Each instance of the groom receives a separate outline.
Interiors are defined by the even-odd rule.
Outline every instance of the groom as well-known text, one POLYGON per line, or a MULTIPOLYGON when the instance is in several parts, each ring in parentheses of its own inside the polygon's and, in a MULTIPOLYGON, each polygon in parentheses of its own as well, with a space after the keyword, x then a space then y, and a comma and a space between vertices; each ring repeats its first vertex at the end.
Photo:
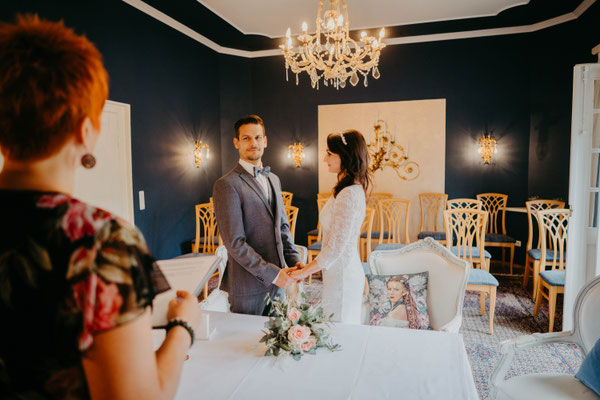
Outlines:
POLYGON ((293 243, 283 203, 279 178, 270 171, 270 167, 263 167, 261 159, 267 144, 267 139, 262 119, 255 115, 248 115, 235 122, 235 137, 233 141, 235 148, 239 150, 240 161, 234 168, 216 182, 213 189, 214 207, 219 231, 228 253, 228 264, 222 281, 225 289, 228 293, 232 312, 259 315, 267 315, 265 296, 268 292, 272 297, 279 296, 296 280, 288 275, 291 270, 286 265, 294 266, 301 261, 293 243))

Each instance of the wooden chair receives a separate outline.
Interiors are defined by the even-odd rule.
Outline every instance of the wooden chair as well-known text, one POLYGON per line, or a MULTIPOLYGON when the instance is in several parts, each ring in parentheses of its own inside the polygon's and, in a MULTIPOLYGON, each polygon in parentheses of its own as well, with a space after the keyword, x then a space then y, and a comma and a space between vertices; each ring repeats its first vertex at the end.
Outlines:
POLYGON ((443 212, 446 208, 446 203, 449 195, 442 193, 419 193, 420 211, 420 223, 418 239, 423 239, 427 237, 430 237, 441 242, 445 242, 445 233, 443 230, 443 212))
MULTIPOLYGON (((318 227, 312 230, 307 233, 307 245, 309 246, 313 243, 321 240, 319 233, 320 226, 320 222, 318 220, 317 226, 318 227)), ((327 202, 329 199, 329 197, 325 197, 317 199, 318 213, 320 216, 320 213, 324 206, 327 202)))
POLYGON ((379 202, 379 207, 380 225, 385 233, 386 231, 388 235, 379 235, 378 240, 378 244, 387 243, 400 243, 409 244, 410 240, 408 231, 410 204, 410 200, 402 199, 381 199, 379 202))
POLYGON ((317 193, 317 199, 328 199, 333 194, 330 192, 319 192, 321 193, 317 193))
POLYGON ((482 209, 482 205, 481 201, 473 199, 465 198, 459 198, 455 199, 449 200, 446 203, 446 210, 461 209, 471 209, 480 210, 482 209))
POLYGON ((384 199, 388 199, 392 198, 392 194, 388 193, 381 193, 372 193, 367 197, 366 202, 366 207, 375 209, 374 224, 373 226, 372 239, 378 240, 380 235, 387 236, 388 232, 385 232, 380 225, 381 223, 381 217, 379 211, 379 202, 384 199))
POLYGON ((297 220, 298 214, 299 212, 299 208, 294 206, 289 205, 285 205, 285 209, 292 237, 292 240, 294 240, 297 220))
POLYGON ((510 249, 510 274, 513 275, 513 267, 515 247, 516 240, 506 234, 506 229, 505 220, 508 195, 496 193, 483 193, 476 196, 482 203, 482 209, 489 213, 489 218, 487 231, 485 237, 485 247, 500 247, 502 250, 502 262, 505 263, 505 248, 510 249))
POLYGON ((485 297, 489 296, 489 332, 493 335, 493 323, 495 311, 496 289, 499 283, 489 272, 489 260, 491 256, 484 248, 484 237, 486 229, 487 212, 475 209, 460 209, 444 210, 445 229, 447 238, 455 238, 457 246, 452 246, 452 240, 446 240, 446 246, 455 255, 469 262, 473 268, 470 271, 467 286, 467 290, 479 291, 480 295, 480 316, 485 314, 485 297))
POLYGON ((219 244, 218 239, 216 219, 212 203, 204 203, 195 205, 196 221, 196 235, 194 243, 192 247, 192 252, 197 253, 214 253, 219 244))
MULTIPOLYGON (((551 200, 535 200, 526 202, 526 206, 528 219, 528 241, 526 247, 526 256, 523 283, 524 289, 527 285, 529 273, 531 270, 533 278, 533 299, 535 299, 537 295, 536 290, 539 277, 540 267, 539 261, 541 256, 541 237, 538 229, 538 235, 537 246, 533 247, 534 230, 536 230, 539 226, 537 211, 549 209, 564 208, 565 203, 561 201, 551 200)), ((547 256, 551 258, 553 257, 552 252, 546 252, 547 256)))
MULTIPOLYGON (((505 379, 517 352, 523 350, 527 350, 529 354, 535 354, 536 346, 562 343, 578 346, 585 358, 600 338, 600 325, 597 315, 600 308, 600 276, 597 276, 580 290, 575 301, 573 330, 554 333, 535 333, 531 335, 526 335, 502 342, 499 349, 499 362, 490 377, 490 390, 489 399, 505 400, 556 399, 598 399, 597 395, 571 374, 560 374, 541 371, 537 359, 531 361, 536 363, 535 374, 519 375, 505 379)), ((561 355, 555 352, 554 359, 549 359, 543 364, 552 365, 561 365, 564 361, 561 355)), ((530 369, 526 363, 528 358, 524 355, 519 362, 519 369, 530 369)))
POLYGON ((360 234, 358 239, 359 253, 362 262, 366 262, 368 258, 372 251, 372 244, 371 240, 367 240, 366 238, 370 237, 373 231, 374 218, 376 213, 375 208, 367 207, 365 211, 365 217, 362 223, 360 230, 360 234))
POLYGON ((566 257, 565 254, 567 244, 568 228, 568 224, 571 211, 567 209, 549 209, 547 210, 537 211, 539 224, 539 230, 541 238, 540 278, 537 283, 535 308, 534 309, 534 316, 538 316, 542 301, 542 297, 546 298, 549 303, 549 332, 553 332, 557 294, 564 294, 566 257), (548 260, 547 254, 552 253, 552 257, 548 260), (550 270, 545 269, 550 266, 550 270))
POLYGON ((285 191, 282 191, 281 193, 282 195, 284 206, 291 206, 292 204, 293 193, 285 191))

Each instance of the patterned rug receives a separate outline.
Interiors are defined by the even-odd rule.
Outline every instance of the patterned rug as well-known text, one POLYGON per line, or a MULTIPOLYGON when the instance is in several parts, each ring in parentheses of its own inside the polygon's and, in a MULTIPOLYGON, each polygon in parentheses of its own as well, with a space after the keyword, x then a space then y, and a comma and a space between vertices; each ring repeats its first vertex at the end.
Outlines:
MULTIPOLYGON (((479 316, 479 292, 466 292, 463 311, 463 323, 460 331, 463 336, 477 391, 481 399, 487 399, 489 390, 489 378, 500 358, 498 346, 501 341, 536 332, 548 332, 548 305, 545 301, 538 316, 533 317, 534 303, 529 294, 521 286, 522 278, 513 276, 496 276, 501 284, 498 288, 494 324, 494 335, 489 335, 489 322, 488 305, 486 301, 486 314, 479 316)), ((540 372, 550 372, 575 374, 583 359, 582 354, 576 346, 559 344, 538 346, 533 350, 525 350, 517 354, 509 371, 507 377, 540 372)), ((314 276, 311 284, 304 284, 310 302, 319 301, 321 297, 322 281, 314 276)), ((555 321, 555 331, 560 331, 562 322, 562 296, 559 296, 555 321)), ((216 286, 216 278, 209 283, 210 290, 216 286)))

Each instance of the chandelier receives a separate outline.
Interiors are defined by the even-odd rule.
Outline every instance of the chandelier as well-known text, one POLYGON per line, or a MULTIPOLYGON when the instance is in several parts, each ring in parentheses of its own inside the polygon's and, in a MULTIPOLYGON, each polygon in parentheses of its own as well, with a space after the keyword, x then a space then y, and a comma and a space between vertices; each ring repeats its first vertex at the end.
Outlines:
POLYGON ((294 49, 289 27, 286 33, 286 43, 280 46, 284 55, 287 81, 289 68, 296 74, 296 86, 299 81, 298 76, 301 72, 305 72, 310 76, 312 88, 319 89, 319 82, 322 77, 325 86, 332 85, 337 89, 345 87, 348 80, 353 87, 359 83, 359 74, 364 77, 364 87, 368 86, 368 78, 369 71, 376 80, 380 77, 378 66, 380 52, 386 45, 382 42, 385 32, 383 28, 379 31, 379 38, 368 36, 366 32, 361 32, 358 42, 349 37, 349 22, 346 4, 344 0, 329 0, 329 9, 323 13, 323 7, 326 0, 320 0, 316 21, 316 35, 307 34, 308 27, 305 21, 302 25, 302 34, 297 37, 301 44, 294 49))
POLYGON ((420 173, 420 167, 416 162, 409 160, 407 151, 400 145, 396 143, 396 131, 392 135, 388 129, 388 124, 383 120, 377 118, 373 128, 375 135, 374 142, 371 137, 371 131, 369 131, 368 144, 368 148, 371 159, 370 171, 374 173, 378 170, 383 170, 384 167, 391 167, 397 174, 402 179, 407 181, 416 179, 420 173))
POLYGON ((295 163, 296 167, 301 167, 304 156, 303 150, 304 146, 301 142, 296 142, 292 145, 288 145, 288 153, 287 157, 293 159, 294 163, 295 163))
POLYGON ((481 156, 483 160, 484 164, 489 165, 492 157, 497 151, 496 146, 496 138, 491 137, 490 133, 486 133, 479 140, 479 145, 478 152, 481 156))

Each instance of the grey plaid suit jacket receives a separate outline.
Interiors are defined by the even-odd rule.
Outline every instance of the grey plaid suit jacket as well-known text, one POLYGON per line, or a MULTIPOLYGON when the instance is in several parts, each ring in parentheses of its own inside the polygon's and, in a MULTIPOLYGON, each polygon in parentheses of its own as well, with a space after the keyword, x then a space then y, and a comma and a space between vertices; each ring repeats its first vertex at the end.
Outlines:
POLYGON ((293 243, 282 199, 280 179, 271 172, 268 177, 275 204, 271 207, 262 189, 256 179, 240 165, 238 165, 214 183, 213 199, 218 228, 228 254, 228 265, 225 271, 222 283, 223 287, 228 293, 233 312, 252 314, 261 314, 265 307, 264 298, 266 294, 281 295, 283 291, 272 283, 284 265, 293 266, 301 259, 293 243))

